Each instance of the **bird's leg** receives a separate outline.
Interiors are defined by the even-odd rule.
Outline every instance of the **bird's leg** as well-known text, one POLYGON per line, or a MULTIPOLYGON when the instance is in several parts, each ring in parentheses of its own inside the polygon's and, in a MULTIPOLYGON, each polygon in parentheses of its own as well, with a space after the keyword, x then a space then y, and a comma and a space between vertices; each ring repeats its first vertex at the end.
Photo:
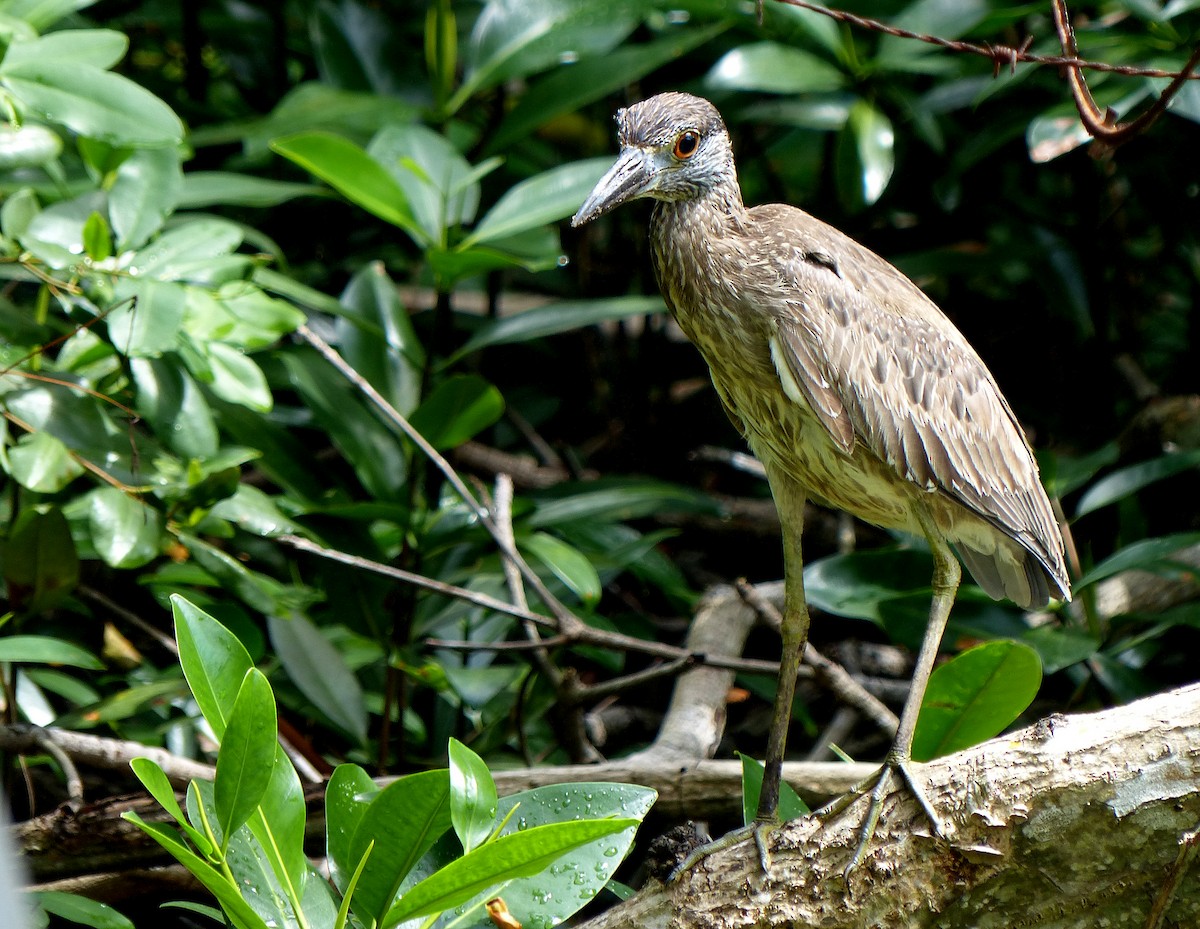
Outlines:
POLYGON ((846 795, 819 811, 820 817, 840 813, 857 798, 870 791, 870 804, 859 834, 859 841, 852 859, 844 871, 848 875, 862 859, 878 822, 884 798, 890 787, 894 775, 898 773, 921 805, 938 836, 943 834, 940 822, 923 790, 914 779, 910 768, 912 740, 927 684, 932 671, 961 577, 961 567, 949 546, 934 526, 928 512, 922 507, 918 512, 918 518, 929 542, 934 560, 930 616, 914 670, 910 691, 903 710, 895 738, 881 769, 846 795))
POLYGON ((768 832, 777 825, 782 766, 795 692, 796 681, 808 635, 809 615, 804 595, 801 539, 806 498, 803 488, 787 478, 783 478, 769 470, 770 483, 782 524, 785 577, 784 607, 781 626, 782 648, 777 689, 769 731, 758 807, 753 825, 730 833, 694 851, 672 874, 673 878, 688 870, 698 861, 714 852, 737 843, 750 833, 754 837, 763 873, 770 872, 770 857, 767 844, 768 832))

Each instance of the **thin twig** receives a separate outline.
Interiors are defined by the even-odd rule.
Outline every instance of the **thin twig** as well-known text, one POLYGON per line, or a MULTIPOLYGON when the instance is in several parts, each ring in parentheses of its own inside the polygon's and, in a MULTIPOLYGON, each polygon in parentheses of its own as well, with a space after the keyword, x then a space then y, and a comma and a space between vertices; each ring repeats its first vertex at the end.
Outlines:
POLYGON ((502 537, 491 513, 482 506, 450 463, 399 412, 328 343, 305 325, 301 325, 296 331, 365 396, 395 425, 403 432, 442 473, 461 498, 472 510, 496 543, 503 555, 513 561, 526 581, 555 617, 562 632, 568 634, 584 623, 553 595, 516 549, 502 537))
POLYGON ((155 627, 132 611, 110 599, 107 595, 87 585, 80 585, 76 589, 78 593, 103 607, 107 611, 115 615, 152 638, 163 648, 173 655, 178 656, 178 646, 174 639, 155 627))
POLYGON ((962 53, 976 54, 1000 65, 1014 66, 1018 63, 1024 63, 1081 69, 1131 76, 1192 80, 1200 78, 1187 67, 1180 71, 1174 71, 1106 63, 1078 58, 1073 48, 1067 55, 1051 56, 1028 53, 1025 46, 1018 48, 1002 45, 980 44, 944 38, 891 26, 874 19, 800 0, 775 0, 777 2, 808 10, 860 28, 901 38, 911 39, 962 53))
POLYGON ((1164 882, 1151 906, 1144 929, 1160 929, 1180 884, 1200 848, 1200 829, 1194 829, 1184 833, 1180 838, 1178 855, 1171 866, 1164 882))
POLYGON ((38 726, 34 726, 29 728, 29 733, 36 745, 50 755, 57 763, 62 771, 64 777, 69 800, 74 804, 82 804, 84 800, 84 792, 82 779, 72 759, 62 746, 57 743, 51 731, 38 726))
MULTIPOLYGON (((825 657, 810 644, 806 643, 803 660, 814 669, 816 675, 834 695, 858 711, 889 735, 895 735, 899 720, 892 711, 868 691, 837 663, 825 657)), ((781 628, 782 618, 777 608, 744 579, 737 579, 735 587, 745 603, 749 606, 775 629, 781 628)))

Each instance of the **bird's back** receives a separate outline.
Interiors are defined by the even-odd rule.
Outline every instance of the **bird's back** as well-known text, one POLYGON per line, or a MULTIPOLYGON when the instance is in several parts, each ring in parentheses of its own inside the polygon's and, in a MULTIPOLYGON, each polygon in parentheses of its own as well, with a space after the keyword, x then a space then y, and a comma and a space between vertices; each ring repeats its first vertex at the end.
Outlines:
POLYGON ((655 266, 664 296, 683 329, 705 356, 721 399, 759 457, 835 505, 879 526, 920 532, 913 507, 926 505, 940 531, 957 545, 975 579, 994 597, 1006 596, 1027 607, 1044 605, 1050 596, 1069 597, 1061 537, 1027 441, 987 367, 943 313, 895 267, 834 228, 794 207, 774 204, 739 210, 719 209, 703 200, 658 203, 651 228, 655 266))

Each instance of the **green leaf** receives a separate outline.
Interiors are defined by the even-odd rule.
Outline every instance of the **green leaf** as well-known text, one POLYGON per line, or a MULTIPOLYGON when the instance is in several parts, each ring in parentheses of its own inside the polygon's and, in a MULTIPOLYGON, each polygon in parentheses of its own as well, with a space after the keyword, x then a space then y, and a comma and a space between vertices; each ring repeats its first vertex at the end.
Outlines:
POLYGON ((437 450, 453 448, 472 438, 480 431, 494 424, 504 412, 504 401, 499 391, 491 384, 477 375, 455 375, 443 381, 435 387, 411 416, 410 422, 437 450))
POLYGON ((93 211, 85 222, 83 229, 83 246, 86 254, 90 260, 98 262, 103 261, 112 255, 112 239, 107 220, 99 212, 93 211))
POLYGON ((94 654, 69 641, 49 636, 17 634, 0 637, 0 662, 38 663, 82 668, 92 670, 103 670, 104 665, 94 654))
POLYGON ((209 342, 203 347, 212 372, 212 379, 208 386, 220 399, 263 413, 269 413, 273 406, 273 397, 262 370, 254 360, 237 347, 221 342, 209 342))
POLYGON ((204 459, 215 455, 219 447, 219 435, 211 409, 199 386, 183 366, 170 360, 137 357, 130 359, 130 372, 137 389, 134 407, 167 445, 182 457, 204 459))
POLYGON ((113 295, 120 301, 106 318, 109 335, 116 349, 129 357, 156 357, 177 347, 185 311, 187 292, 181 284, 144 277, 118 279, 113 295))
MULTIPOLYGON (((31 41, 13 41, 3 58, 3 70, 45 60, 59 59, 87 65, 104 70, 112 68, 124 57, 130 41, 122 32, 105 29, 70 29, 43 35, 31 41)), ((72 8, 80 8, 89 5, 93 0, 77 0, 68 5, 72 8)), ((11 4, 6 4, 6 13, 11 12, 11 4)))
POLYGON ((451 825, 449 801, 450 785, 448 771, 441 769, 409 775, 398 779, 379 792, 361 818, 350 845, 348 862, 358 863, 369 845, 374 844, 374 850, 360 878, 352 910, 361 917, 366 915, 379 921, 391 906, 404 878, 433 844, 451 825))
POLYGON ((1156 570, 1160 569, 1192 572, 1194 569, 1186 565, 1171 563, 1171 556, 1183 548, 1200 544, 1200 533, 1192 532, 1141 540, 1121 549, 1088 571, 1072 587, 1077 592, 1102 580, 1127 570, 1156 570))
POLYGON ((927 591, 931 581, 933 568, 931 556, 924 551, 897 548, 831 556, 806 564, 804 571, 805 596, 810 607, 837 615, 880 622, 880 604, 899 596, 915 591, 927 591))
POLYGON ((8 463, 7 470, 16 481, 27 489, 40 493, 56 493, 67 486, 85 471, 63 442, 46 432, 34 432, 23 435, 7 453, 8 463))
POLYGON ((188 837, 205 856, 211 854, 213 847, 207 837, 188 822, 179 804, 173 787, 166 775, 156 762, 148 758, 134 758, 129 764, 142 784, 151 795, 186 833, 188 837))
POLYGON ((466 73, 463 81, 447 108, 451 113, 477 92, 505 80, 544 70, 558 63, 565 48, 582 58, 604 55, 616 47, 637 25, 642 9, 630 0, 490 0, 477 18, 465 55, 466 73))
POLYGON ((424 231, 427 243, 446 243, 449 229, 473 220, 479 201, 479 185, 471 166, 447 138, 422 125, 387 125, 368 143, 367 154, 385 168, 404 192, 414 217, 424 231))
POLYGON ((531 553, 544 564, 573 592, 586 604, 593 605, 599 601, 602 590, 600 578, 591 562, 574 547, 547 533, 536 532, 519 539, 520 547, 531 553))
POLYGON ((141 567, 159 555, 162 543, 163 527, 161 513, 138 499, 111 486, 103 486, 88 493, 88 527, 93 546, 102 559, 112 567, 125 568, 141 567))
POLYGON ((629 818, 610 818, 555 823, 529 828, 521 832, 505 835, 448 865, 407 891, 397 905, 390 909, 381 921, 383 927, 392 927, 406 920, 440 913, 465 903, 475 896, 514 879, 536 875, 547 869, 565 854, 581 846, 636 826, 640 820, 629 818))
POLYGON ((788 94, 806 94, 838 90, 845 86, 846 79, 842 72, 822 58, 801 49, 771 41, 763 41, 738 47, 725 54, 711 69, 705 79, 705 84, 712 89, 749 91, 788 94))
POLYGON ((469 853, 487 839, 496 825, 497 795, 495 784, 488 767, 478 755, 458 740, 450 738, 448 750, 450 765, 450 802, 453 827, 462 845, 464 854, 469 853))
POLYGON ((3 557, 0 561, 6 585, 10 609, 39 613, 56 605, 77 585, 79 578, 79 559, 67 520, 57 507, 43 510, 32 508, 24 510, 11 525, 8 537, 2 544, 3 557))
POLYGON ((1154 483, 1200 466, 1200 450, 1173 453, 1125 467, 1112 472, 1092 485, 1081 497, 1076 508, 1075 519, 1121 500, 1154 483))
POLYGON ((176 206, 179 209, 196 209, 214 206, 271 207, 302 197, 323 197, 329 195, 327 189, 314 185, 280 181, 232 172, 218 171, 190 171, 184 175, 176 206))
POLYGON ((37 124, 27 124, 20 126, 5 123, 0 125, 0 169, 5 171, 23 168, 48 166, 57 159, 62 152, 63 145, 61 137, 51 129, 37 124))
POLYGON ((886 189, 895 168, 894 133, 890 120, 879 110, 864 100, 858 100, 851 108, 846 124, 838 134, 835 173, 840 200, 849 211, 857 211, 876 202, 886 189))
POLYGON ((39 59, 0 69, 0 83, 7 87, 18 100, 45 119, 65 125, 81 135, 120 145, 155 147, 178 144, 183 137, 183 127, 177 116, 162 100, 129 79, 86 64, 61 60, 39 59))
POLYGON ((387 170, 361 148, 349 140, 326 132, 306 132, 272 140, 271 149, 328 183, 344 196, 374 215, 404 230, 419 244, 428 244, 425 234, 413 214, 404 191, 387 170))
POLYGON ((729 27, 728 22, 717 22, 705 27, 674 31, 663 38, 645 44, 626 44, 607 55, 584 59, 551 71, 543 78, 527 87, 487 143, 486 152, 502 152, 537 128, 563 115, 578 112, 583 106, 608 96, 709 40, 729 27))
POLYGON ((573 214, 613 161, 610 157, 602 157, 561 165, 518 183, 507 191, 482 219, 471 234, 464 239, 459 248, 465 249, 477 243, 493 243, 526 230, 565 218, 573 214))
POLYGON ((531 528, 543 528, 579 521, 596 521, 619 522, 670 512, 703 513, 715 514, 720 510, 709 496, 682 486, 643 480, 623 480, 610 482, 594 481, 581 486, 562 486, 555 489, 555 494, 538 503, 537 509, 530 515, 528 523, 531 528))
POLYGON ((337 766, 327 782, 325 797, 326 823, 326 853, 333 883, 341 891, 345 893, 349 880, 360 862, 351 857, 354 836, 378 788, 368 774, 358 765, 344 763, 337 766))
POLYGON ((1038 653, 1044 673, 1048 675, 1088 659, 1099 651, 1101 644, 1100 638, 1076 627, 1046 624, 1029 630, 1020 636, 1020 641, 1034 648, 1038 653))
MULTIPOLYGON (((134 923, 106 904, 71 893, 55 891, 35 891, 31 895, 47 913, 93 929, 135 929, 134 923)), ((9 905, 15 905, 15 901, 9 900, 9 905)))
POLYGON ((266 677, 253 667, 244 678, 233 706, 218 754, 214 784, 214 799, 219 824, 226 842, 232 834, 251 818, 266 793, 274 766, 263 763, 265 759, 274 757, 278 736, 274 696, 266 677))
POLYGON ((341 304, 350 312, 337 322, 339 351, 356 372, 363 376, 402 415, 409 416, 419 403, 425 354, 413 328, 411 320, 394 283, 380 262, 372 262, 357 272, 351 279, 340 299, 341 304))
POLYGON ((215 619, 178 594, 170 597, 181 664, 186 679, 198 706, 218 740, 222 738, 243 680, 253 664, 242 642, 215 619))
POLYGON ((141 277, 149 276, 164 280, 190 280, 199 271, 203 272, 216 259, 228 256, 239 247, 243 239, 243 231, 235 223, 213 217, 189 218, 175 225, 139 251, 134 260, 131 270, 141 277))
POLYGON ((636 315, 659 314, 666 310, 661 298, 645 296, 628 296, 589 301, 576 301, 557 303, 531 309, 490 322, 479 328, 463 346, 453 355, 448 363, 452 363, 471 353, 497 345, 525 342, 554 335, 603 322, 636 315))
POLYGON ((222 873, 198 856, 180 841, 174 830, 164 824, 146 823, 135 812, 122 813, 122 818, 137 825, 177 860, 216 897, 236 929, 267 929, 267 923, 256 914, 243 897, 239 888, 222 873))
POLYGON ((272 880, 278 880, 288 891, 289 900, 300 899, 304 893, 309 873, 309 866, 304 850, 304 837, 306 814, 304 793, 295 769, 281 746, 276 742, 269 783, 256 812, 249 821, 250 831, 257 841, 270 868, 272 880))
POLYGON ((301 532, 301 527, 282 513, 274 497, 249 484, 240 483, 233 495, 220 501, 212 507, 211 514, 215 517, 230 521, 243 530, 261 536, 270 537, 301 532))
POLYGON ((119 248, 123 250, 141 248, 162 226, 164 221, 176 208, 183 182, 180 151, 173 147, 138 150, 121 162, 109 192, 108 204, 113 230, 116 234, 119 248))
POLYGON ((305 614, 296 611, 284 618, 274 615, 268 616, 268 629, 273 647, 290 679, 308 700, 359 745, 364 745, 367 737, 367 713, 362 689, 356 676, 347 666, 342 656, 305 614))
MULTIPOLYGON (((752 757, 737 752, 742 765, 742 789, 743 823, 748 826, 756 821, 765 766, 752 757)), ((786 822, 808 814, 810 810, 808 806, 786 781, 781 781, 777 813, 780 822, 786 822)))
POLYGON ((935 669, 928 682, 913 740, 912 757, 918 761, 925 761, 975 745, 1000 733, 1030 705, 1040 687, 1042 671, 1037 653, 1030 647, 1017 642, 998 640, 974 647, 935 669))

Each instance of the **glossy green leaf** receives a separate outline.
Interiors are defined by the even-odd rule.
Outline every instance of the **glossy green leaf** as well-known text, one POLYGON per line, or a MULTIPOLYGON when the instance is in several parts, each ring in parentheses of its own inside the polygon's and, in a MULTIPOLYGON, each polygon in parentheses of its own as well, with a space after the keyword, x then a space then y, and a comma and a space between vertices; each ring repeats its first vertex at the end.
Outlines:
POLYGON ((928 683, 913 739, 912 756, 916 761, 925 761, 975 745, 999 734, 1029 706, 1040 688, 1042 669, 1037 653, 1031 647, 1012 641, 998 640, 974 647, 935 669, 928 683))
POLYGON ((600 300, 563 302, 535 308, 490 322, 478 329, 472 336, 452 357, 453 362, 473 352, 497 345, 525 342, 554 335, 603 322, 639 315, 658 314, 665 311, 665 305, 659 297, 643 296, 626 296, 600 300))
MULTIPOLYGON (((764 765, 753 758, 739 752, 738 756, 742 765, 742 790, 743 824, 749 826, 755 822, 759 803, 764 772, 764 765)), ((779 790, 778 817, 781 822, 786 822, 812 812, 787 781, 781 781, 779 790)))
POLYGON ((93 211, 85 223, 83 229, 83 243, 84 251, 90 260, 98 262, 106 260, 113 254, 113 246, 111 234, 107 221, 101 213, 93 211))
POLYGON ((837 615, 879 622, 879 607, 882 602, 911 591, 928 589, 932 576, 932 560, 928 552, 906 549, 890 549, 831 556, 806 564, 804 574, 805 594, 810 607, 837 615))
POLYGON ((344 763, 337 766, 327 782, 325 794, 326 832, 326 853, 333 883, 340 891, 345 892, 349 881, 360 861, 351 858, 352 841, 371 800, 379 790, 372 779, 359 765, 344 763))
POLYGON ((404 192, 412 212, 429 243, 446 243, 449 229, 473 220, 478 207, 480 192, 470 164, 446 137, 421 124, 385 126, 368 144, 367 154, 385 168, 404 192))
POLYGON ((61 154, 63 146, 61 137, 54 131, 41 125, 29 124, 18 126, 10 124, 0 124, 0 170, 12 170, 23 168, 48 166, 61 154))
POLYGON ((347 381, 314 353, 304 351, 285 354, 283 361, 291 383, 298 391, 317 422, 355 470, 357 477, 372 496, 383 501, 407 500, 407 477, 409 470, 405 449, 391 427, 384 424, 363 402, 357 392, 347 381))
MULTIPOLYGON (((59 59, 87 65, 104 70, 112 68, 125 56, 129 43, 127 36, 121 32, 107 29, 70 29, 43 35, 31 41, 13 41, 3 58, 3 69, 7 69, 46 60, 59 59)), ((88 0, 78 0, 69 4, 76 9, 88 5, 88 0)))
POLYGON ((539 127, 561 116, 579 111, 584 105, 606 97, 702 44, 729 27, 727 22, 718 22, 708 26, 675 31, 653 42, 619 47, 607 55, 584 59, 554 70, 526 88, 487 143, 487 152, 501 152, 539 127))
POLYGON ((215 896, 236 929, 267 929, 267 924, 249 905, 243 897, 240 889, 215 867, 198 856, 180 841, 174 830, 163 824, 145 822, 134 812, 125 812, 122 818, 135 824, 174 857, 215 896))
MULTIPOLYGON (((503 896, 513 913, 536 914, 543 925, 555 925, 570 918, 606 885, 631 848, 636 834, 636 823, 618 833, 600 837, 564 854, 549 868, 532 875, 510 881, 503 889, 503 896)), ((629 817, 640 822, 649 811, 657 795, 654 790, 636 785, 611 783, 571 783, 546 786, 500 798, 497 814, 502 821, 511 812, 502 834, 519 835, 534 827, 563 822, 568 816, 585 821, 613 817, 629 817)), ((470 924, 471 929, 491 925, 481 912, 470 924)), ((487 896, 481 895, 466 906, 484 902, 487 896)), ((434 866, 447 864, 451 857, 444 856, 434 866)))
POLYGON ((119 302, 109 313, 106 320, 110 337, 117 350, 129 357, 155 357, 176 348, 184 316, 187 296, 185 288, 178 283, 147 278, 122 278, 114 289, 119 302))
POLYGON ((529 229, 571 216, 612 163, 610 157, 600 157, 558 166, 519 183, 508 190, 480 221, 473 232, 463 242, 461 247, 466 248, 476 243, 496 243, 503 239, 529 229))
POLYGON ((173 147, 138 150, 124 160, 118 168, 108 198, 109 216, 121 250, 140 248, 157 232, 176 207, 183 184, 180 151, 173 147))
POLYGON ((533 555, 586 604, 593 605, 598 602, 602 591, 601 581, 592 563, 574 547, 547 533, 535 532, 519 539, 520 547, 533 555))
POLYGON ((213 847, 207 836, 192 826, 187 820, 178 802, 174 788, 160 766, 151 759, 142 757, 133 759, 130 763, 131 768, 143 786, 184 831, 196 847, 205 855, 211 854, 213 847))
POLYGON ((770 41, 763 41, 738 47, 727 53, 714 64, 704 81, 712 89, 794 94, 815 93, 841 89, 846 83, 845 75, 824 59, 802 49, 770 41))
POLYGON ((226 840, 252 816, 266 793, 270 781, 278 736, 274 696, 266 677, 253 667, 245 676, 234 703, 218 753, 214 783, 214 798, 218 821, 226 840))
POLYGON ((205 347, 206 356, 212 371, 212 379, 208 386, 219 398, 262 413, 270 412, 273 405, 273 396, 262 370, 252 358, 237 347, 221 342, 210 342, 205 347))
POLYGON ((557 494, 541 501, 529 518, 529 525, 534 528, 550 527, 575 521, 602 520, 612 522, 625 521, 668 512, 717 513, 719 509, 708 495, 681 486, 645 480, 624 480, 608 482, 590 482, 584 487, 561 487, 557 494))
POLYGON ((92 490, 88 495, 88 527, 93 547, 103 560, 112 567, 123 568, 141 567, 157 557, 163 544, 163 523, 161 513, 140 500, 109 485, 92 490))
POLYGON ((603 55, 615 48, 637 25, 641 8, 630 0, 490 0, 478 17, 465 53, 466 73, 462 84, 447 108, 452 112, 472 95, 505 80, 544 70, 559 62, 565 49, 581 58, 603 55))
POLYGON ((328 183, 346 198, 380 218, 404 230, 419 243, 425 244, 427 240, 412 211, 405 193, 387 170, 361 148, 349 140, 326 132, 306 132, 273 140, 271 149, 328 183))
POLYGON ((450 803, 453 828, 461 843, 464 853, 469 853, 487 839, 496 825, 497 795, 495 784, 487 765, 477 754, 456 739, 450 738, 449 743, 450 803))
POLYGON ((449 774, 444 768, 405 776, 391 783, 374 798, 360 820, 350 845, 348 861, 357 863, 373 841, 374 850, 359 880, 352 910, 361 917, 366 915, 379 921, 391 906, 404 878, 439 837, 451 827, 449 774))
POLYGON ((0 69, 0 81, 17 99, 44 118, 65 125, 81 135, 120 145, 158 147, 177 144, 183 137, 183 127, 177 116, 162 100, 129 79, 86 64, 54 59, 36 59, 0 69))
POLYGON ((437 449, 443 450, 455 447, 472 438, 480 431, 494 424, 504 412, 504 401, 498 390, 491 384, 477 375, 455 375, 439 383, 414 412, 409 422, 437 449))
POLYGON ((1194 571, 1187 564, 1172 562, 1171 557, 1183 548, 1200 544, 1200 533, 1190 532, 1140 540, 1121 549, 1092 568, 1073 584, 1073 592, 1078 592, 1104 579, 1128 570, 1139 570, 1194 571))
POLYGON ((0 637, 0 662, 34 663, 75 667, 92 670, 102 670, 105 666, 94 654, 71 642, 50 636, 17 634, 0 637))
POLYGON ((23 238, 30 224, 40 211, 36 196, 30 188, 22 188, 4 199, 0 207, 0 230, 6 238, 15 239, 23 238))
POLYGON ((238 349, 252 352, 272 346, 306 321, 305 315, 287 302, 270 296, 257 287, 242 280, 222 284, 213 295, 214 302, 190 302, 185 324, 189 333, 199 341, 214 339, 238 349))
POLYGON ((291 888, 289 899, 303 897, 310 872, 304 849, 304 838, 306 811, 304 792, 295 769, 281 746, 276 742, 274 759, 269 782, 258 809, 248 823, 250 831, 257 841, 270 868, 272 880, 277 880, 286 888, 291 888))
POLYGON ((852 105, 846 124, 838 135, 835 168, 835 177, 841 202, 849 211, 856 211, 873 204, 881 197, 891 178, 895 167, 894 132, 891 122, 885 114, 863 99, 852 105))
POLYGON ((1048 675, 1090 658, 1100 649, 1101 643, 1100 638, 1077 627, 1046 624, 1029 630, 1021 636, 1020 641, 1035 649, 1039 656, 1044 673, 1048 675))
POLYGON ((249 484, 239 483, 233 495, 218 502, 211 510, 212 516, 230 521, 243 530, 261 536, 270 537, 301 532, 301 527, 286 516, 280 509, 275 498, 249 484))
POLYGON ((316 185, 282 181, 225 171, 189 171, 184 175, 176 206, 180 209, 196 209, 215 206, 272 207, 302 197, 320 197, 329 196, 328 190, 316 185))
POLYGON ((84 469, 64 443, 54 436, 44 432, 34 432, 23 435, 7 453, 7 470, 15 480, 25 488, 40 493, 56 493, 64 488, 83 473, 84 469))
POLYGON ((135 407, 140 414, 171 449, 186 458, 207 458, 216 454, 219 444, 217 426, 211 409, 199 386, 183 366, 166 359, 130 358, 130 372, 137 387, 135 407))
MULTIPOLYGON (((72 923, 98 929, 135 929, 133 922, 108 905, 76 894, 59 891, 33 891, 32 896, 46 913, 68 920, 72 923)), ((10 901, 10 905, 14 905, 16 901, 10 901)))
POLYGON ((253 664, 242 642, 215 619, 176 593, 170 597, 181 666, 198 707, 218 739, 222 738, 243 680, 253 664))
POLYGON ((546 870, 564 855, 584 845, 636 826, 640 820, 626 817, 562 822, 532 827, 521 832, 505 835, 448 865, 406 892, 398 904, 388 911, 382 922, 383 927, 392 927, 406 920, 440 913, 465 903, 473 897, 514 879, 533 876, 546 870))
POLYGON ((40 509, 30 508, 25 510, 12 522, 7 539, 2 543, 3 557, 0 561, 8 594, 9 608, 37 613, 55 606, 74 589, 79 579, 79 558, 67 520, 58 508, 40 509))
POLYGON ((341 303, 350 313, 338 321, 338 348, 345 359, 402 415, 410 416, 420 400, 422 373, 425 360, 425 352, 414 331, 408 310, 381 262, 373 262, 354 274, 341 297, 341 303))
POLYGON ((286 618, 275 615, 268 616, 268 629, 273 647, 290 679, 307 699, 344 733, 360 745, 365 744, 367 735, 367 714, 362 687, 340 653, 305 614, 297 611, 288 614, 286 618))
POLYGON ((140 250, 135 257, 133 267, 140 277, 153 277, 162 280, 188 280, 218 259, 229 255, 238 248, 243 239, 243 231, 232 222, 212 217, 192 218, 173 226, 140 250))
POLYGON ((1170 453, 1164 456, 1121 468, 1106 475, 1091 486, 1081 497, 1076 508, 1075 519, 1119 501, 1154 483, 1200 466, 1200 450, 1170 453))

